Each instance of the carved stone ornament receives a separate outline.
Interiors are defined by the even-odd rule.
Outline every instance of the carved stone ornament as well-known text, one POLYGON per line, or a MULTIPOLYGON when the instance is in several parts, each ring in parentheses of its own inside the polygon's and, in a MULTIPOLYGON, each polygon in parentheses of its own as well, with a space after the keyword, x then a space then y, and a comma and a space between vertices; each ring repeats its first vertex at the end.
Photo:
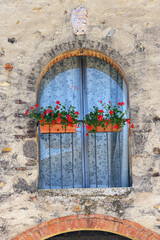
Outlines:
POLYGON ((78 7, 74 9, 73 8, 71 15, 71 19, 74 32, 77 35, 82 35, 86 34, 86 27, 88 19, 88 10, 87 12, 86 8, 82 7, 78 7))

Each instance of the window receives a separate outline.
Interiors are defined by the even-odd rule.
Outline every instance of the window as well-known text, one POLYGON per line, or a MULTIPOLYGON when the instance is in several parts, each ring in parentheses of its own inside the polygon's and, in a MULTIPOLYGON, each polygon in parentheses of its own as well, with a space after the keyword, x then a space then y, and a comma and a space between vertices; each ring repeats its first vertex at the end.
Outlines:
MULTIPOLYGON (((41 134, 39 131, 39 189, 80 188, 126 187, 129 186, 129 174, 128 139, 128 126, 125 126, 120 133, 115 132, 109 133, 96 133, 87 137, 85 127, 78 128, 76 133, 54 134, 41 134)), ((54 106, 57 99, 63 104, 75 106, 77 111, 81 113, 80 119, 83 119, 84 115, 91 111, 93 106, 99 106, 99 100, 106 102, 110 101, 115 104, 120 101, 126 102, 122 109, 127 111, 127 86, 120 73, 111 65, 107 62, 96 57, 86 56, 77 56, 64 59, 49 69, 40 82, 38 93, 38 102, 41 106, 45 107, 49 105, 54 106)))

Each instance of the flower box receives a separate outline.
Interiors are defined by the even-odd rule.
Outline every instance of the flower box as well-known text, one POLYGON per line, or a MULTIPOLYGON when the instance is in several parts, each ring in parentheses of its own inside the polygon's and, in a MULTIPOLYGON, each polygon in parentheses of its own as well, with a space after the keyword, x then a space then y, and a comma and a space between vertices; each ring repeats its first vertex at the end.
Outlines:
POLYGON ((110 124, 108 125, 104 128, 101 126, 96 126, 96 127, 93 125, 90 126, 92 127, 88 127, 88 125, 86 125, 87 131, 90 132, 120 132, 122 128, 123 127, 117 128, 116 126, 118 125, 114 124, 110 124))
POLYGON ((40 132, 43 133, 75 133, 76 131, 76 124, 73 124, 73 126, 66 126, 60 123, 55 123, 57 124, 53 125, 49 123, 44 123, 44 121, 39 121, 40 123, 40 132), (44 125, 43 127, 41 124, 42 122, 44 125))

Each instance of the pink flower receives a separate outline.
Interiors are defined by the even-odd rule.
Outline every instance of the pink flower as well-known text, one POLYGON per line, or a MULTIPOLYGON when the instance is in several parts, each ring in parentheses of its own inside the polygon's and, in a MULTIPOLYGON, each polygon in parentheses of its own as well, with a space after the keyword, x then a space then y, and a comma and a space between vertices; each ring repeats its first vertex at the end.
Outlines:
POLYGON ((33 111, 34 107, 32 105, 30 109, 32 109, 33 111))
POLYGON ((111 110, 109 112, 110 116, 111 115, 115 112, 111 110))
POLYGON ((56 101, 56 104, 60 104, 60 101, 56 101))
POLYGON ((28 115, 29 111, 27 110, 25 113, 25 115, 28 115))

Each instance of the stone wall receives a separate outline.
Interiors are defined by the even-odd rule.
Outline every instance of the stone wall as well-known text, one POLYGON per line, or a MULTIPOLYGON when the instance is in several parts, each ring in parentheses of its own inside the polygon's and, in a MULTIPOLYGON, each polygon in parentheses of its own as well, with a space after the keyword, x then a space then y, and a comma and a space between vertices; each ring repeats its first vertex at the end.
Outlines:
POLYGON ((46 1, 38 0, 34 1, 26 0, 22 1, 18 0, 1 0, 0 29, 1 36, 0 41, 0 131, 1 136, 0 147, 0 232, 0 238, 4 240, 10 240, 18 234, 43 222, 59 217, 81 214, 89 214, 96 213, 136 222, 160 235, 160 174, 159 170, 160 164, 160 110, 159 106, 160 98, 159 94, 160 90, 160 41, 160 13, 160 2, 156 0, 129 1, 125 0, 52 0, 46 1), (128 81, 131 119, 135 126, 130 139, 130 157, 133 183, 131 188, 109 189, 53 190, 38 190, 38 176, 36 126, 34 122, 28 119, 24 114, 27 108, 36 103, 36 84, 41 72, 49 61, 57 55, 69 50, 73 50, 78 48, 86 48, 100 51, 109 56, 122 68, 128 81), (88 21, 86 34, 78 36, 74 34, 71 22, 71 10, 83 5, 88 10, 88 21), (11 65, 11 72, 5 69, 6 63, 11 65))

